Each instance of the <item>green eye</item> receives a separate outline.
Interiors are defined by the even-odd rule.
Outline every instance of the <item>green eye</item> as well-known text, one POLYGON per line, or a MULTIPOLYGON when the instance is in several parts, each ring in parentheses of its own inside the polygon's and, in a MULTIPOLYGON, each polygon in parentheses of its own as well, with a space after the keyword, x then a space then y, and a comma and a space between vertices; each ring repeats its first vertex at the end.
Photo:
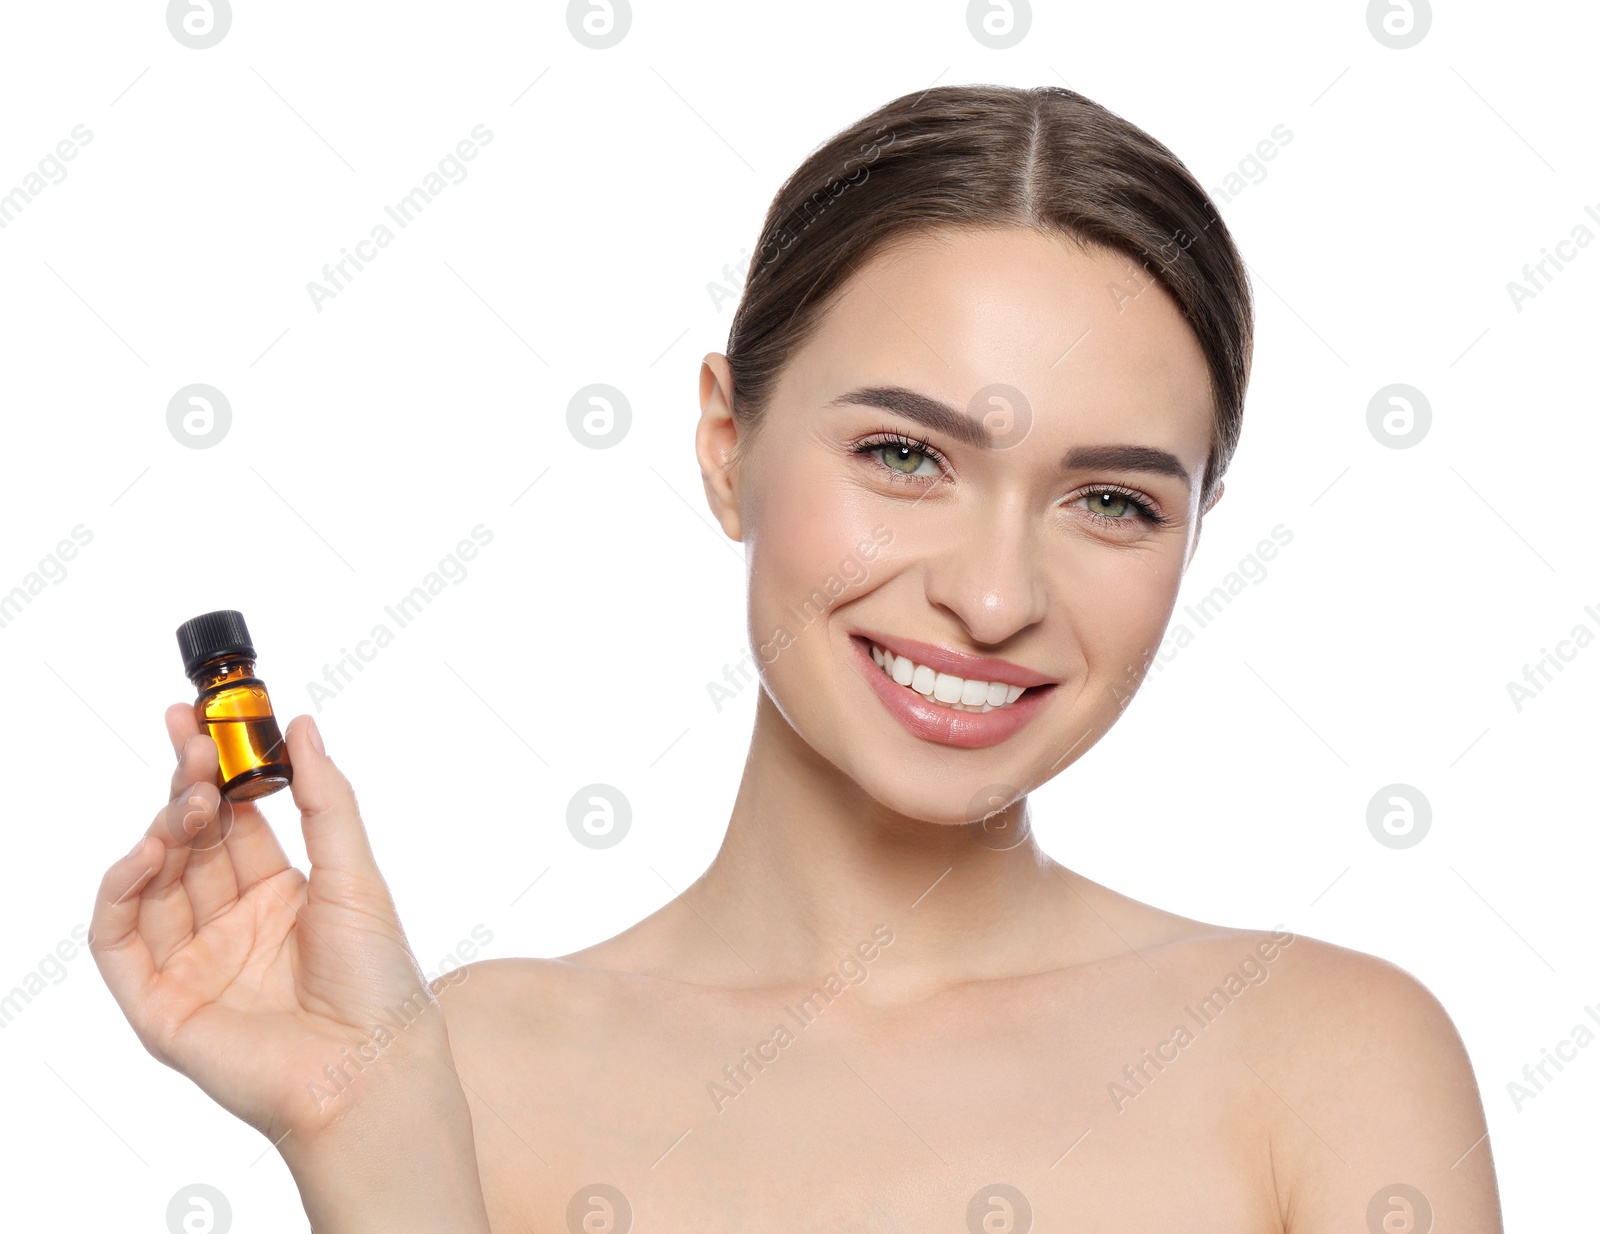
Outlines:
POLYGON ((894 474, 892 478, 935 479, 943 473, 939 455, 925 442, 915 441, 901 434, 880 434, 853 447, 855 453, 872 457, 894 474), (926 463, 932 469, 924 469, 926 463))
MULTIPOLYGON (((890 481, 938 480, 948 469, 941 454, 928 443, 897 432, 882 432, 853 446, 852 453, 872 458, 888 472, 890 481)), ((1116 526, 1120 531, 1141 523, 1150 527, 1165 527, 1172 521, 1159 512, 1151 499, 1112 484, 1079 490, 1078 496, 1069 499, 1070 504, 1080 504, 1089 517, 1104 527, 1116 526)))
POLYGON ((1086 503, 1085 510, 1093 518, 1107 524, 1129 524, 1140 520, 1151 526, 1165 526, 1168 521, 1147 499, 1113 487, 1101 487, 1084 492, 1073 501, 1086 503))
POLYGON ((1092 513, 1120 520, 1132 506, 1131 500, 1124 495, 1110 490, 1104 490, 1086 495, 1092 513), (1106 499, 1111 508, 1096 508, 1101 499, 1106 499))
POLYGON ((905 474, 914 474, 923 461, 932 462, 931 457, 912 448, 900 445, 891 444, 877 448, 886 456, 884 460, 890 467, 905 474))

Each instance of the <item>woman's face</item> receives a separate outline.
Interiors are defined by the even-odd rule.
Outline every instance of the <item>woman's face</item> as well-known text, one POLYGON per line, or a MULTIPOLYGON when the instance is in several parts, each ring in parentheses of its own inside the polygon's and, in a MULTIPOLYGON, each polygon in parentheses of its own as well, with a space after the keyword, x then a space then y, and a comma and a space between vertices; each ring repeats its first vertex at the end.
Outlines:
MULTIPOLYGON (((1025 228, 941 230, 896 242, 856 270, 811 341, 790 360, 761 425, 721 492, 707 484, 720 521, 747 549, 750 638, 768 695, 801 738, 883 805, 913 818, 965 823, 1048 780, 1089 748, 1117 718, 1163 636, 1199 527, 1199 492, 1208 453, 1212 416, 1205 358, 1173 299, 1125 256, 1084 253, 1063 239, 1025 228), (874 659, 873 643, 926 668, 902 685, 874 659), (968 700, 981 690, 965 681, 990 684, 972 710, 945 706, 939 697, 963 686, 968 700), (979 715, 984 704, 1029 684, 1015 701, 979 715)), ((710 473, 732 435, 721 385, 702 376, 701 464, 710 473)))

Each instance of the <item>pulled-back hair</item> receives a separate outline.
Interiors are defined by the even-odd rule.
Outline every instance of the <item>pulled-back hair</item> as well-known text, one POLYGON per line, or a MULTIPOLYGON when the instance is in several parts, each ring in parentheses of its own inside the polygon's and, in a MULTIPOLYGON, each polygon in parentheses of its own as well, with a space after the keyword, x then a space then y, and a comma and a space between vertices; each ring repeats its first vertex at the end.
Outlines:
POLYGON ((936 227, 1028 226, 1126 255, 1173 297, 1194 332, 1209 367, 1213 412, 1211 442, 1201 496, 1208 503, 1238 444, 1252 351, 1253 307, 1244 264, 1204 189, 1166 146, 1101 105, 1064 87, 939 86, 893 100, 823 143, 783 183, 768 211, 729 335, 727 354, 733 378, 733 415, 741 430, 735 454, 746 451, 786 363, 816 331, 832 298, 853 271, 889 241, 936 227))

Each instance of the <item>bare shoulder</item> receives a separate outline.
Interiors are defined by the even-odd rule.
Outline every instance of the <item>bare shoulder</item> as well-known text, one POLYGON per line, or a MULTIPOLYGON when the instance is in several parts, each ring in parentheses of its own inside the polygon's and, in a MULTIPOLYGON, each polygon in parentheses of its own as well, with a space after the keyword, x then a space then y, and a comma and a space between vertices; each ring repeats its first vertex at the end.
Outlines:
POLYGON ((1476 1084, 1463 1041, 1446 1009, 1422 981, 1391 961, 1308 936, 1278 930, 1262 933, 1276 944, 1277 955, 1267 965, 1270 987, 1252 1044, 1308 1084, 1329 1083, 1358 1103, 1366 1087, 1396 1095, 1410 1086, 1429 1088, 1431 1101, 1448 1095, 1463 1114, 1469 1109, 1482 1124, 1476 1084))
MULTIPOLYGON (((1338 1032, 1375 1035, 1391 1040, 1396 1047, 1420 1038, 1461 1048, 1460 1036, 1437 998, 1414 976, 1388 960, 1278 927, 1253 929, 1220 926, 1164 914, 1159 932, 1151 931, 1147 953, 1161 958, 1160 968, 1180 974, 1192 985, 1211 979, 1233 998, 1256 985, 1272 992, 1250 1002, 1260 1007, 1256 1023, 1297 1035, 1316 1025, 1338 1032)), ((1331 1049, 1339 1043, 1327 1039, 1320 1044, 1331 1049)))
POLYGON ((1503 1227, 1483 1107, 1473 1069, 1460 1034, 1440 1000, 1418 978, 1389 960, 1279 928, 1253 930, 1219 926, 1165 912, 1075 877, 1074 884, 1118 937, 1127 957, 1118 971, 1133 974, 1140 989, 1157 989, 1179 1012, 1182 1025, 1165 1045, 1174 1054, 1192 1039, 1216 1042, 1210 1052, 1245 1118, 1261 1135, 1286 1234, 1325 1234, 1353 1230, 1417 1234, 1446 1224, 1458 1234, 1501 1234, 1503 1227))
POLYGON ((1386 959, 1278 929, 1232 939, 1272 940, 1229 972, 1240 981, 1262 987, 1235 1056, 1241 1083, 1259 1085, 1266 1097, 1271 1157, 1289 1234, 1316 1234, 1348 1229, 1420 1231, 1445 1214, 1452 1229, 1467 1234, 1498 1234, 1503 1229, 1481 1097, 1463 1040, 1439 999, 1416 977, 1386 959))
POLYGON ((646 976, 566 958, 499 957, 470 962, 433 983, 446 1023, 452 1050, 464 1074, 533 1076, 616 1046, 618 1034, 641 1022, 641 1011, 658 991, 646 976))
POLYGON ((563 960, 532 957, 507 957, 477 960, 452 971, 434 982, 435 993, 444 1014, 454 1050, 459 1042, 492 1042, 511 1032, 523 1037, 570 1022, 580 1011, 591 971, 563 960))

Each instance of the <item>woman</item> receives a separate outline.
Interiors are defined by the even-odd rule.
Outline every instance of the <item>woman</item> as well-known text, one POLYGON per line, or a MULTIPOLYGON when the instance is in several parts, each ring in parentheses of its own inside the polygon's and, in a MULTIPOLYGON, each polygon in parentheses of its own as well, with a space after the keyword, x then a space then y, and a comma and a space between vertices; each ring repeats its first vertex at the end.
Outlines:
POLYGON ((307 715, 286 728, 311 870, 302 877, 250 805, 219 824, 215 750, 184 703, 166 713, 178 759, 169 799, 138 846, 106 872, 93 918, 96 963, 145 1046, 279 1146, 317 1231, 663 1231, 1157 1229, 1423 1234, 1437 1217, 1459 1234, 1502 1229, 1484 1117, 1468 1059, 1447 1014, 1419 983, 1387 962, 1286 932, 1218 927, 1135 902, 1043 855, 1028 825, 1026 794, 1080 758, 1115 721, 1149 665, 1238 439, 1253 327, 1244 265, 1204 192, 1168 149, 1070 90, 945 86, 895 100, 817 149, 781 189, 768 214, 725 355, 704 358, 696 446, 711 510, 749 560, 749 632, 762 680, 750 753, 721 852, 683 895, 618 936, 563 958, 484 960, 424 987, 345 780, 307 715))

